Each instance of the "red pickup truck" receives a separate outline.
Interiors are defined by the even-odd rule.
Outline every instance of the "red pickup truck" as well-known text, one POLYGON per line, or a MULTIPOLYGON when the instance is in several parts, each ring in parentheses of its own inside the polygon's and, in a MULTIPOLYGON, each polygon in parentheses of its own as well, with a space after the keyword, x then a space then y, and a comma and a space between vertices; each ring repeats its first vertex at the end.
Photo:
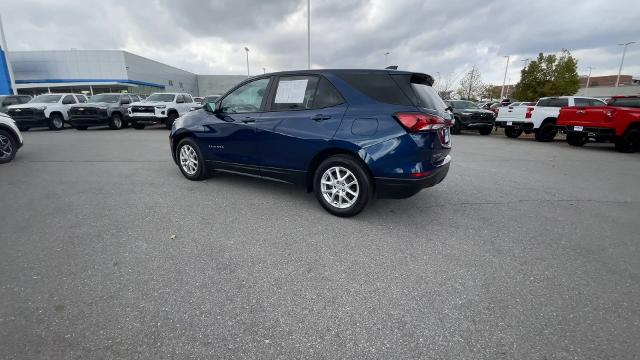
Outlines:
POLYGON ((556 124, 558 129, 566 134, 567 143, 574 146, 582 146, 590 140, 597 142, 614 142, 616 151, 625 152, 631 152, 640 151, 640 96, 615 96, 608 102, 607 106, 574 106, 561 108, 556 124))

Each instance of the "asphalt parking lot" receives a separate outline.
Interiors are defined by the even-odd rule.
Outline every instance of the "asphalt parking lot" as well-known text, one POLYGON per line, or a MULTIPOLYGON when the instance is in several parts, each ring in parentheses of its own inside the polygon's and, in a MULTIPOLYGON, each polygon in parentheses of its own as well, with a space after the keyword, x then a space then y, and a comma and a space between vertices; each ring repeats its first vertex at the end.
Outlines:
POLYGON ((160 129, 119 131, 99 130, 29 131, 15 161, 0 168, 0 358, 316 358, 632 358, 640 353, 640 192, 640 154, 618 154, 607 144, 575 149, 562 142, 547 144, 531 140, 469 134, 455 136, 451 171, 443 183, 406 200, 378 200, 356 218, 344 219, 331 216, 322 209, 312 194, 288 185, 229 175, 219 175, 201 183, 185 180, 168 154, 168 131, 160 129))

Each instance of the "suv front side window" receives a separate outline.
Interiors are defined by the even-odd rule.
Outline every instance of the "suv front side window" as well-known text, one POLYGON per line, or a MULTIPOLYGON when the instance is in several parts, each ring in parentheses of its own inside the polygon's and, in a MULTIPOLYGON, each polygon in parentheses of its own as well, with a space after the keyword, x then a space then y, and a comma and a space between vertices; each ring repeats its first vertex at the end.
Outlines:
POLYGON ((63 105, 74 104, 76 103, 74 96, 70 95, 68 95, 63 98, 62 103, 63 105))
POLYGON ((261 107, 270 79, 268 78, 263 78, 245 84, 235 90, 224 98, 221 102, 221 111, 224 113, 242 113, 257 112, 261 111, 261 107))

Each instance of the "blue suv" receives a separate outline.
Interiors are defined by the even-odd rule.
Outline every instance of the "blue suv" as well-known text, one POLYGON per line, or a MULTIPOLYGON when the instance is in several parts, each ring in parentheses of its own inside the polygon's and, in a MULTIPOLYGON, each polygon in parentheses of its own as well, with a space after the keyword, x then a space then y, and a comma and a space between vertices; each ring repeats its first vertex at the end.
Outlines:
POLYGON ((302 185, 314 192, 321 205, 332 214, 345 217, 359 214, 374 195, 381 198, 403 198, 411 196, 426 187, 434 186, 444 179, 449 169, 451 143, 449 130, 453 119, 444 103, 432 87, 433 78, 427 74, 389 70, 307 70, 267 74, 247 79, 212 103, 205 104, 203 109, 191 112, 177 119, 170 134, 171 153, 182 174, 189 180, 204 180, 212 170, 236 173, 302 185))

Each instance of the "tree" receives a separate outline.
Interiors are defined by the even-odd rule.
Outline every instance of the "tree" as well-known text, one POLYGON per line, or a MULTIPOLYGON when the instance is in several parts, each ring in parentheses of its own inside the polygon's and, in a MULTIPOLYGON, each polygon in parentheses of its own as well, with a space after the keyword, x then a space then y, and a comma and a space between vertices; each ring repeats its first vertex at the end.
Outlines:
POLYGON ((464 75, 460 82, 460 85, 456 93, 463 99, 467 99, 468 100, 480 98, 485 92, 486 85, 482 81, 481 74, 474 64, 471 71, 464 75))
POLYGON ((442 99, 450 99, 453 92, 452 88, 456 80, 452 77, 452 73, 448 73, 442 78, 438 72, 438 76, 434 83, 434 87, 437 92, 442 99))
POLYGON ((572 56, 568 50, 563 49, 559 57, 553 54, 546 55, 540 53, 537 59, 530 62, 525 68, 521 70, 521 79, 516 85, 513 92, 513 97, 522 101, 535 101, 542 97, 550 96, 573 95, 578 91, 580 85, 579 78, 577 71, 577 60, 572 56))

